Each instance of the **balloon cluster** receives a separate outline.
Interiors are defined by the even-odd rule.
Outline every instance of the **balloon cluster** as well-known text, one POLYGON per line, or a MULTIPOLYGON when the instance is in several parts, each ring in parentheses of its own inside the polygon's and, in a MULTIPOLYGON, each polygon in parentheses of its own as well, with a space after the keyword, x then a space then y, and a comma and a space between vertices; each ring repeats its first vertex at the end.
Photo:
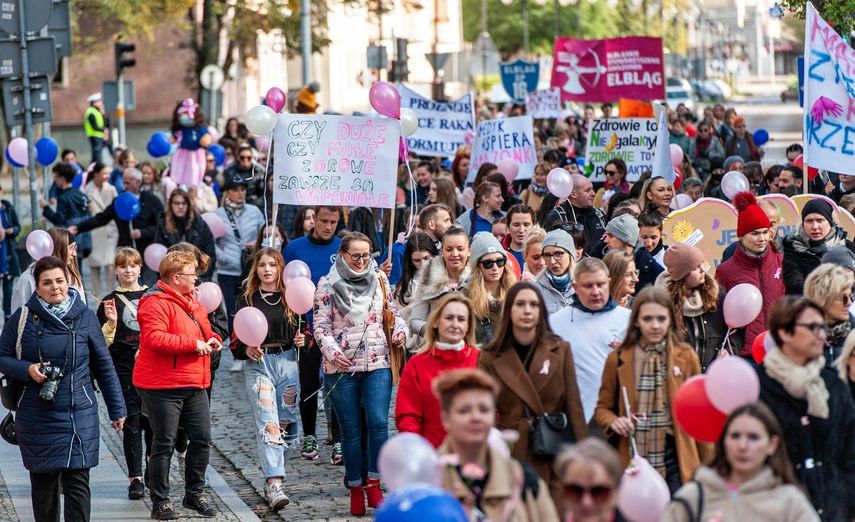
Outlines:
MULTIPOLYGON (((11 140, 7 146, 5 153, 7 161, 14 167, 20 168, 29 166, 29 143, 25 138, 19 137, 11 140)), ((35 143, 35 157, 37 162, 43 166, 49 166, 56 160, 59 150, 57 142, 49 137, 42 137, 35 143)))
MULTIPOLYGON (((715 442, 719 439, 728 415, 738 407, 758 400, 760 389, 757 374, 748 362, 737 356, 728 356, 716 360, 709 367, 706 374, 689 378, 676 392, 673 403, 674 416, 681 428, 692 437, 701 442, 715 442)), ((754 321, 762 310, 762 294, 753 284, 744 283, 734 287, 728 292, 723 305, 723 310, 725 321, 729 328, 724 344, 729 344, 729 334, 734 329, 741 328, 754 321)), ((723 344, 720 350, 726 350, 723 344)))
POLYGON ((284 108, 286 104, 286 95, 283 90, 277 87, 272 87, 267 93, 265 99, 265 104, 256 106, 249 109, 245 114, 245 125, 249 131, 258 136, 267 135, 273 131, 277 123, 278 115, 284 108))

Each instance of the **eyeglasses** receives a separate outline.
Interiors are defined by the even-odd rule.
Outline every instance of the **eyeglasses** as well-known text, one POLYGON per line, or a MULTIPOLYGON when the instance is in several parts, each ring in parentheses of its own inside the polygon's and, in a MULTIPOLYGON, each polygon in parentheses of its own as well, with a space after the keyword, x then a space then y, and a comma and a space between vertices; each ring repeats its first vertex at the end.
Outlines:
POLYGON ((595 503, 601 504, 607 501, 612 493, 612 489, 610 486, 600 485, 587 488, 577 484, 565 484, 564 489, 565 497, 569 500, 575 502, 580 502, 586 493, 590 494, 595 503))
POLYGON ((615 175, 620 173, 616 170, 604 170, 605 175, 609 175, 610 176, 615 175))
POLYGON ((567 232, 572 232, 573 230, 582 231, 584 230, 584 226, 582 224, 572 223, 568 223, 563 225, 562 224, 562 229, 567 232))
POLYGON ((837 297, 837 299, 838 299, 844 303, 845 305, 849 305, 855 302, 855 297, 851 294, 842 294, 837 297))
POLYGON ((215 163, 215 159, 213 158, 209 158, 211 159, 206 159, 206 162, 209 163, 215 163))
POLYGON ((634 271, 628 272, 625 275, 625 279, 630 280, 634 280, 638 281, 640 277, 640 273, 639 269, 634 271))
POLYGON ((186 276, 191 277, 195 280, 196 279, 198 279, 198 275, 195 273, 178 273, 174 275, 181 276, 186 276))
POLYGON ((174 206, 183 207, 188 206, 188 203, 185 201, 173 201, 172 204, 174 206))
POLYGON ((818 336, 820 332, 824 331, 825 323, 796 323, 795 326, 800 326, 809 329, 814 336, 818 336))
POLYGON ((353 262, 357 262, 361 260, 363 261, 367 261, 371 258, 371 254, 367 253, 363 254, 349 254, 348 252, 348 254, 353 262))
POLYGON ((548 253, 542 253, 541 255, 542 259, 548 262, 553 258, 559 262, 564 258, 565 252, 559 251, 560 252, 548 253))
POLYGON ((502 269, 506 264, 506 259, 504 258, 493 260, 485 260, 479 261, 479 264, 486 269, 491 269, 495 265, 502 269))

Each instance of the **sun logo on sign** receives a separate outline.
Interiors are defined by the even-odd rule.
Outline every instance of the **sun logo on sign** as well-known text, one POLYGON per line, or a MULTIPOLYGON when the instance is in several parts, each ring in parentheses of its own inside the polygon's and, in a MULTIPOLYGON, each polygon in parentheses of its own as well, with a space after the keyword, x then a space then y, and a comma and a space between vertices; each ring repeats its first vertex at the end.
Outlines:
POLYGON ((686 221, 678 221, 678 222, 673 229, 672 234, 674 241, 681 242, 685 242, 691 235, 695 230, 693 226, 690 222, 686 221))
POLYGON ((609 152, 613 150, 617 147, 618 143, 618 138, 616 134, 614 134, 610 137, 609 137, 607 142, 605 146, 605 151, 609 152))

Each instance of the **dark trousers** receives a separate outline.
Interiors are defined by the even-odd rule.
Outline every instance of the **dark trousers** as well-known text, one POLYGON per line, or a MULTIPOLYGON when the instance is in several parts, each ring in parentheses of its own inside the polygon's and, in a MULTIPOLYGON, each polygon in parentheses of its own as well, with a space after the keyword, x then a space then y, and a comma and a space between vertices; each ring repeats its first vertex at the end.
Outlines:
POLYGON ((99 162, 103 162, 102 156, 102 152, 104 148, 105 144, 104 140, 105 139, 91 136, 90 135, 89 140, 91 148, 92 158, 91 163, 99 162))
POLYGON ((228 323, 229 333, 231 336, 233 325, 233 321, 236 311, 236 297, 241 283, 240 280, 240 276, 235 276, 218 274, 218 281, 223 297, 225 304, 228 317, 228 323))
POLYGON ((319 389, 321 388, 320 371, 322 355, 318 345, 307 348, 299 348, 299 360, 300 402, 299 407, 303 431, 305 436, 316 435, 316 429, 319 389))
POLYGON ((60 495, 59 490, 61 479, 64 499, 64 522, 90 522, 91 496, 89 485, 89 469, 83 469, 49 473, 40 473, 30 472, 31 494, 35 522, 60 522, 60 495))
POLYGON ((665 445, 665 478, 672 497, 682 485, 675 439, 672 435, 667 435, 665 445))
POLYGON ((179 426, 183 427, 189 441, 185 464, 185 495, 194 498, 201 496, 204 488, 204 477, 209 459, 211 437, 210 414, 207 394, 204 389, 139 389, 143 408, 149 419, 153 435, 152 449, 148 469, 150 496, 152 502, 156 505, 169 500, 169 468, 176 441, 179 426))
POLYGON ((147 418, 142 413, 140 397, 136 388, 132 382, 132 373, 117 372, 127 409, 127 414, 122 437, 123 449, 128 469, 128 477, 143 477, 142 465, 144 456, 150 455, 150 444, 147 444, 149 450, 144 453, 143 448, 143 431, 147 432, 146 441, 150 439, 151 428, 147 418))
POLYGON ((4 274, 2 277, 3 303, 4 317, 7 321, 12 314, 11 303, 14 286, 14 277, 8 274, 4 274))

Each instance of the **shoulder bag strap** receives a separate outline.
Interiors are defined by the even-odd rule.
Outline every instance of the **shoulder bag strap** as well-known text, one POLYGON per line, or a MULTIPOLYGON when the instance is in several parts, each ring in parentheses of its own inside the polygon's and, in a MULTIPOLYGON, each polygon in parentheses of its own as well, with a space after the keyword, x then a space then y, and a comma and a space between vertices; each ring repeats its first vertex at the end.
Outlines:
POLYGON ((241 243, 241 247, 243 248, 243 245, 238 225, 236 223, 233 213, 228 209, 224 207, 224 210, 233 228, 235 236, 239 243, 241 243))
POLYGON ((16 358, 21 361, 22 353, 22 337, 23 333, 26 323, 29 312, 28 308, 26 305, 21 308, 21 313, 18 324, 16 346, 16 358))
POLYGON ((131 311, 133 318, 136 319, 137 317, 137 307, 121 293, 116 293, 116 297, 118 297, 131 311))

